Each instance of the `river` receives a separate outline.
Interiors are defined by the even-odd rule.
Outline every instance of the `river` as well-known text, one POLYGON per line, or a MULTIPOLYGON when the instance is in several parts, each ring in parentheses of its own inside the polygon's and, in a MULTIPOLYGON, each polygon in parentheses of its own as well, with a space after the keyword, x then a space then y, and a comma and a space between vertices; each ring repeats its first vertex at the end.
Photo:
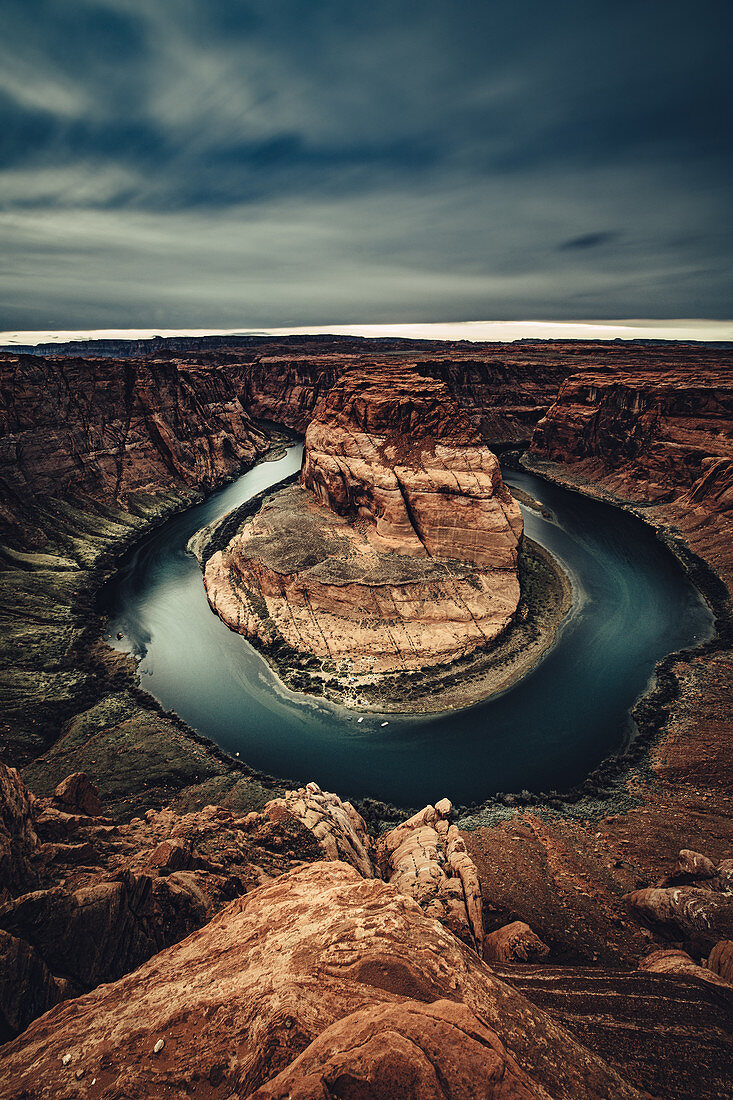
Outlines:
POLYGON ((505 479, 544 504, 544 515, 523 506, 526 534, 553 554, 573 580, 575 607, 564 623, 556 645, 534 669, 504 694, 465 709, 431 716, 359 715, 344 708, 287 690, 261 656, 242 637, 229 631, 208 607, 198 562, 184 551, 191 533, 299 468, 303 447, 293 444, 282 459, 257 465, 223 490, 167 522, 126 555, 99 599, 109 618, 110 645, 137 655, 143 688, 201 733, 262 772, 298 781, 313 780, 344 797, 373 796, 401 806, 417 806, 445 795, 462 804, 481 802, 496 792, 568 790, 625 743, 633 731, 629 711, 648 685, 658 659, 713 636, 712 613, 678 563, 640 521, 611 506, 592 501, 524 472, 505 471, 505 479))

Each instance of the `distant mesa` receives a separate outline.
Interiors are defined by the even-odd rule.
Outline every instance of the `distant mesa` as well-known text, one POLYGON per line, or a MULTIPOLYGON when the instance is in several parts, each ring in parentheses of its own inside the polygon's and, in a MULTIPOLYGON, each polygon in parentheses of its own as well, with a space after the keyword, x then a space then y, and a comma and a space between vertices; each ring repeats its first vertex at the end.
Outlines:
POLYGON ((376 683, 381 675, 448 663, 493 641, 506 629, 519 604, 518 556, 523 530, 521 511, 503 482, 497 458, 482 442, 471 416, 458 408, 445 382, 400 368, 348 371, 320 400, 306 435, 304 461, 299 481, 265 497, 258 506, 247 505, 195 536, 190 545, 202 562, 206 592, 212 608, 229 627, 269 651, 299 658, 302 666, 333 675, 353 702, 361 684, 376 683))

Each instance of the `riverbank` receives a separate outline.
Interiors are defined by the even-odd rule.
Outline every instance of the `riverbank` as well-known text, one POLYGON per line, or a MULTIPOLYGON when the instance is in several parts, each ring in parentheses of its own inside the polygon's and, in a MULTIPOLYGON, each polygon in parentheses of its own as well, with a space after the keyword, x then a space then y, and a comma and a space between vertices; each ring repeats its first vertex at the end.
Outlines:
POLYGON ((731 663, 733 656, 733 572, 720 548, 721 538, 709 520, 692 515, 691 531, 684 531, 685 511, 672 502, 659 504, 624 498, 568 468, 525 453, 520 464, 529 471, 591 500, 599 500, 631 515, 647 527, 676 560, 703 597, 714 617, 715 635, 697 646, 667 655, 657 663, 652 685, 636 703, 632 713, 638 734, 624 752, 606 762, 590 776, 581 789, 592 793, 611 780, 621 779, 632 764, 647 774, 678 779, 689 775, 695 754, 688 742, 678 755, 678 762, 669 770, 665 765, 665 726, 667 739, 673 733, 677 714, 687 711, 687 738, 692 735, 706 747, 718 741, 712 768, 698 778, 733 794, 733 736, 730 729, 731 663), (706 718, 716 726, 712 736, 702 733, 706 718), (688 540, 694 531, 695 550, 688 540))
MULTIPOLYGON (((612 506, 640 521, 678 562, 707 604, 716 620, 714 636, 698 645, 668 654, 658 661, 648 685, 630 712, 634 731, 627 744, 590 772, 585 780, 569 791, 524 792, 503 794, 481 804, 461 807, 461 827, 471 829, 490 828, 511 817, 519 808, 538 813, 555 824, 570 818, 578 821, 600 819, 610 812, 623 813, 642 805, 649 796, 648 784, 657 785, 665 770, 661 764, 669 734, 679 730, 679 718, 684 711, 691 720, 688 724, 688 739, 683 748, 687 767, 678 768, 673 778, 684 781, 691 779, 690 736, 699 738, 701 721, 713 712, 716 722, 716 737, 722 727, 729 727, 730 694, 726 691, 717 699, 723 680, 709 666, 717 657, 726 663, 733 652, 733 609, 730 592, 724 580, 709 561, 691 549, 673 523, 667 506, 625 499, 558 464, 539 459, 526 453, 518 454, 511 468, 521 469, 586 498, 612 506)), ((725 750, 716 776, 725 791, 733 791, 733 761, 725 750)), ((703 733, 701 740, 706 744, 710 741, 703 733)))
MULTIPOLYGON (((173 713, 165 710, 140 688, 133 660, 111 650, 102 642, 101 623, 90 627, 93 611, 85 626, 85 642, 75 646, 74 674, 86 678, 86 694, 73 700, 66 711, 67 725, 46 755, 28 768, 28 780, 44 793, 69 771, 85 769, 97 779, 116 812, 123 814, 134 808, 178 800, 180 804, 194 806, 209 800, 254 809, 287 783, 258 773, 194 732, 173 713)), ((490 800, 481 811, 467 807, 461 821, 468 827, 511 816, 517 807, 528 806, 554 814, 593 815, 625 807, 635 801, 624 787, 618 756, 603 763, 600 776, 593 776, 567 797, 550 791, 546 797, 518 793, 490 800), (614 767, 618 776, 612 785, 604 776, 614 767)), ((81 621, 92 604, 90 597, 127 549, 175 513, 202 499, 202 493, 160 495, 146 516, 123 529, 120 519, 110 524, 109 541, 93 571, 86 571, 79 587, 84 594, 76 613, 81 621)), ((503 668, 503 657, 497 653, 495 667, 488 670, 487 677, 512 677, 511 657, 503 668)), ((533 558, 540 580, 535 593, 542 604, 544 563, 540 551, 533 558)), ((368 815, 374 820, 398 818, 402 811, 376 803, 384 808, 368 815)), ((446 697, 455 689, 456 706, 465 698, 462 681, 446 685, 446 697)), ((105 538, 100 516, 85 522, 95 528, 97 543, 105 538)), ((486 670, 468 667, 455 674, 461 678, 475 675, 479 680, 486 670)), ((26 713, 37 714, 37 695, 27 699, 26 713)), ((568 591, 565 587, 563 602, 556 604, 557 618, 567 606, 568 591)), ((79 557, 94 558, 91 547, 82 551, 79 539, 79 557)), ((545 582, 553 585, 552 569, 544 574, 545 582)), ((542 636, 540 631, 537 661, 541 654, 542 636)), ((44 578, 44 599, 50 589, 44 578)))
MULTIPOLYGON (((122 818, 178 800, 182 806, 193 808, 216 801, 243 812, 258 808, 285 788, 283 784, 228 756, 211 741, 198 734, 141 688, 136 660, 109 647, 105 640, 105 625, 96 605, 98 593, 129 550, 173 517, 206 499, 199 489, 178 489, 166 492, 128 494, 126 505, 109 505, 91 497, 49 501, 28 513, 34 529, 34 549, 28 552, 0 546, 0 690, 3 699, 2 760, 9 765, 23 768, 25 779, 37 795, 49 794, 65 775, 84 770, 98 786, 110 816, 122 818)), ((277 458, 283 442, 280 437, 267 457, 277 458)))

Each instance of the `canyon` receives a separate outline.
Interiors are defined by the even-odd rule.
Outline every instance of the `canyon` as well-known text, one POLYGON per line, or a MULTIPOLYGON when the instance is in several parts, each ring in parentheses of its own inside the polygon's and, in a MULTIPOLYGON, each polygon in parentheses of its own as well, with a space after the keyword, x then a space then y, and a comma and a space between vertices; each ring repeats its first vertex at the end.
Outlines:
MULTIPOLYGON (((167 1095, 205 1087, 207 1095, 318 1096, 361 1087, 369 1095, 468 1096, 479 1079, 487 1096, 724 1096, 733 1090, 726 1045, 730 1038, 731 851, 733 838, 731 463, 733 379, 731 349, 690 345, 598 344, 431 345, 298 338, 182 348, 116 349, 110 356, 0 355, 1 682, 4 701, 0 926, 6 971, 15 975, 14 1016, 5 1012, 0 1076, 9 1095, 99 1095, 167 1095), (437 803, 404 823, 388 806, 351 806, 316 787, 295 791, 220 752, 142 692, 132 660, 107 648, 93 595, 123 550, 156 524, 282 445, 291 432, 311 434, 307 486, 285 488, 322 501, 312 507, 349 524, 337 510, 358 499, 373 538, 374 514, 338 432, 353 372, 377 385, 383 408, 402 378, 443 395, 477 428, 469 446, 522 461, 545 477, 638 514, 683 562, 717 612, 715 639, 661 663, 654 688, 636 708, 637 741, 582 788, 552 801, 519 794, 470 812, 437 803)), ((418 551, 412 520, 391 525, 386 537, 418 551)), ((451 462, 469 438, 460 434, 451 462)))

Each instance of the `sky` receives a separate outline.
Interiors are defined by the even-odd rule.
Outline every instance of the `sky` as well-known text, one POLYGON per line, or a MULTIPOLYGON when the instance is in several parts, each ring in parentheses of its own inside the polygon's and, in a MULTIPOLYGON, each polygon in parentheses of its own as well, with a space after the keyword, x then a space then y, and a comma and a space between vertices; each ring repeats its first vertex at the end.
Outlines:
POLYGON ((545 319, 558 322, 623 318, 728 320, 732 317, 731 48, 733 5, 724 0, 385 0, 4 0, 0 5, 0 329, 9 332, 104 329, 243 331, 266 329, 545 319))

